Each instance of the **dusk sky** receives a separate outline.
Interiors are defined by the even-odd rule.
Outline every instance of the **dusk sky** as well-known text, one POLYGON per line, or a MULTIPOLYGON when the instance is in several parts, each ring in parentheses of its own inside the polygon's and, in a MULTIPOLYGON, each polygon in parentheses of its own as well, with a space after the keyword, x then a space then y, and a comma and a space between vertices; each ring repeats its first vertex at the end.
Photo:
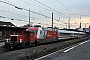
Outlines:
POLYGON ((4 16, 6 18, 0 18, 0 21, 6 21, 11 22, 16 25, 18 26, 22 26, 26 24, 28 24, 29 16, 29 11, 25 11, 30 9, 31 13, 30 11, 30 18, 31 22, 33 22, 32 26, 33 25, 40 23, 41 23, 41 25, 45 27, 50 26, 51 26, 51 18, 47 18, 52 16, 51 15, 52 11, 54 14, 54 26, 61 28, 66 28, 66 25, 68 29, 68 26, 65 23, 67 23, 68 23, 69 15, 70 17, 70 27, 73 28, 78 28, 81 20, 82 25, 82 28, 85 28, 85 23, 87 28, 90 24, 90 0, 0 0, 0 16, 4 16), (15 8, 15 6, 20 7, 18 8, 23 8, 22 10, 15 8), (12 18, 15 20, 10 20, 12 18), (37 13, 32 13, 35 12, 37 13), (40 14, 35 14, 38 13, 40 14), (60 21, 64 21, 62 22, 60 21), (64 24, 63 22, 64 22, 65 22, 64 24), (25 9, 27 10, 24 10, 25 9), (43 15, 45 16, 42 16, 43 15))

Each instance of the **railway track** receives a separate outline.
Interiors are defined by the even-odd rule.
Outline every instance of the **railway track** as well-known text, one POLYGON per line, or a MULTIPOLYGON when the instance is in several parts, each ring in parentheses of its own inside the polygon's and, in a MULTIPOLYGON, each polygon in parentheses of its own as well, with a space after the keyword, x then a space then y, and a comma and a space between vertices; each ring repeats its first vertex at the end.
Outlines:
MULTIPOLYGON (((78 43, 83 41, 87 39, 90 39, 88 38, 84 38, 82 39, 78 39, 70 40, 62 42, 58 42, 47 44, 45 44, 34 47, 27 48, 18 50, 10 51, 5 52, 5 51, 0 50, 0 54, 1 52, 0 57, 7 57, 8 56, 8 58, 8 59, 5 60, 7 60, 11 59, 10 58, 14 59, 15 58, 15 60, 19 59, 17 60, 23 60, 34 59, 39 57, 53 52, 58 50, 63 49, 70 46, 78 43), (17 55, 16 59, 14 56, 17 55), (8 55, 10 55, 9 57, 8 55)), ((4 60, 6 59, 5 58, 1 59, 4 60)))
MULTIPOLYGON (((36 47, 44 45, 52 44, 56 43, 65 42, 65 41, 53 41, 55 42, 51 42, 40 44, 36 46, 32 45, 27 47, 21 48, 23 47, 16 48, 18 49, 13 49, 9 50, 5 49, 5 45, 4 42, 0 42, 0 54, 5 53, 3 52, 8 52, 18 50, 29 48, 36 47)), ((68 41, 66 41, 66 42, 67 42, 68 41)))
POLYGON ((66 41, 67 43, 68 40, 63 41, 63 40, 59 41, 56 41, 45 43, 40 44, 36 46, 33 45, 25 47, 21 48, 23 47, 17 47, 19 48, 9 50, 5 48, 5 46, 4 42, 1 42, 0 45, 0 53, 8 52, 18 50, 22 49, 35 47, 43 45, 53 44, 54 43, 59 43, 57 42, 61 43, 59 42, 65 42, 66 41))

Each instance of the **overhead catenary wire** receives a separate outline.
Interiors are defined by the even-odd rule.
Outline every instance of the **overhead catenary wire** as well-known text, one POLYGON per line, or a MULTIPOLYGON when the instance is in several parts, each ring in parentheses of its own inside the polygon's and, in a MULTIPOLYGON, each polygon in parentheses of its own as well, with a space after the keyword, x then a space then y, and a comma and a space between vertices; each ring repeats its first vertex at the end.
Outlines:
MULTIPOLYGON (((9 5, 13 6, 18 9, 23 10, 24 10, 28 11, 29 10, 21 7, 15 6, 17 5, 12 4, 2 1, 0 1, 1 2, 5 3, 9 5)), ((46 16, 42 14, 32 11, 30 11, 30 12, 41 15, 42 16, 49 18, 52 18, 47 16, 46 16)), ((53 10, 55 10, 51 8, 43 4, 45 6, 53 10)), ((61 12, 55 11, 59 13, 61 12)), ((36 1, 37 0, 35 0, 35 1, 36 1)), ((40 3, 40 2, 39 1, 39 3, 40 3)), ((47 8, 47 10, 48 10, 48 9, 47 8)), ((56 20, 56 19, 55 18, 55 20, 56 20)))
MULTIPOLYGON (((28 9, 15 5, 10 3, 9 5, 11 5, 18 9, 23 10, 29 11, 28 10, 28 9)), ((30 12, 43 16, 47 18, 52 18, 46 15, 48 14, 44 15, 33 11, 30 11, 30 12)), ((55 19, 55 18, 53 19, 57 21, 59 19, 55 19)), ((45 8, 47 10, 51 10, 46 8, 45 8)), ((58 15, 60 14, 58 13, 57 13, 58 15)), ((56 12, 55 9, 54 11, 56 12)), ((72 15, 74 15, 73 13, 72 15)), ((62 22, 64 22, 63 20, 62 22)), ((8 3, 7 2, 7 4, 8 4, 8 3)), ((40 7, 41 9, 41 6, 40 7)), ((43 7, 42 6, 42 8, 43 8, 43 7)), ((60 13, 61 13, 61 12, 60 11, 60 13)), ((65 23, 66 23, 66 22, 65 21, 65 23)))
MULTIPOLYGON (((21 15, 19 16, 24 16, 28 17, 29 16, 19 14, 17 13, 7 11, 3 10, 0 10, 0 11, 7 12, 12 14, 21 15)), ((33 17, 29 17, 31 18, 34 19, 32 18, 36 19, 41 20, 41 19, 33 17)), ((61 21, 61 22, 65 23, 66 22, 61 21)), ((56 18, 55 20, 57 20, 56 18)))
POLYGON ((36 7, 41 7, 39 8, 47 10, 51 12, 53 10, 50 10, 46 8, 42 7, 39 5, 36 6, 36 5, 30 3, 23 0, 20 1, 24 1, 23 2, 36 7))
MULTIPOLYGON (((70 14, 69 13, 65 13, 57 11, 54 9, 46 5, 41 3, 43 5, 49 8, 49 9, 42 7, 38 4, 31 0, 29 0, 36 4, 38 5, 36 5, 32 4, 23 0, 21 0, 22 2, 32 5, 36 7, 40 7, 39 8, 47 10, 51 12, 53 10, 58 13, 63 14, 61 15, 66 14, 70 14), (50 9, 51 9, 51 10, 50 11, 50 9)), ((9 2, 11 1, 5 0, 9 2)), ((17 6, 16 8, 18 8, 17 6)), ((36 1, 37 0, 35 0, 35 1, 36 1)), ((40 3, 40 2, 39 1, 39 3, 40 3)), ((64 16, 65 16, 66 15, 64 15, 64 16)))
MULTIPOLYGON (((28 9, 22 8, 10 3, 6 2, 0 0, 0 2, 2 2, 9 5, 21 10, 24 10, 29 11, 28 9)), ((30 12, 43 16, 48 18, 52 18, 50 17, 39 13, 29 10, 31 11, 30 12)), ((58 20, 56 19, 55 19, 53 20, 58 20)), ((63 22, 62 20, 61 22, 63 22)))
POLYGON ((28 16, 21 14, 16 13, 14 12, 2 10, 0 10, 1 12, 8 13, 20 16, 27 17, 28 17, 28 16))
POLYGON ((21 19, 17 19, 4 16, 0 15, 0 18, 7 18, 11 20, 16 20, 20 21, 29 22, 21 19))
MULTIPOLYGON (((13 4, 6 2, 0 0, 0 2, 2 2, 9 5, 21 10, 24 10, 29 11, 29 10, 21 7, 19 7, 13 4)), ((42 14, 35 12, 30 10, 30 13, 31 12, 45 17, 52 18, 47 16, 46 16, 42 14)))
MULTIPOLYGON (((49 11, 51 12, 52 10, 42 7, 41 6, 37 4, 37 6, 28 2, 27 2, 23 0, 20 1, 24 1, 22 2, 26 3, 30 5, 34 5, 32 6, 38 7, 42 9, 46 9, 44 10, 49 11)), ((62 16, 69 17, 65 15, 60 13, 53 13, 59 16, 61 16, 64 15, 62 16), (60 14, 61 14, 61 15, 60 15, 60 14)), ((36 4, 36 3, 35 2, 35 4, 36 4)), ((54 9, 53 8, 53 10, 54 10, 54 9)), ((47 14, 46 15, 47 17, 47 14)))
MULTIPOLYGON (((29 11, 28 9, 22 8, 17 6, 13 4, 2 1, 0 1, 1 2, 2 2, 9 5, 21 10, 24 10, 29 11)), ((52 18, 47 16, 46 16, 42 14, 32 11, 31 10, 30 12, 43 16, 47 18, 52 18)), ((53 19, 57 21, 59 20, 57 19, 53 19)), ((67 22, 61 21, 59 21, 65 23, 67 22)), ((20 19, 19 21, 21 21, 20 19)))
MULTIPOLYGON (((36 0, 33 0, 38 3, 54 11, 53 12, 56 12, 59 13, 59 14, 56 15, 60 16, 59 14, 62 14, 61 12, 57 11, 54 9, 36 0)), ((70 13, 63 13, 63 15, 65 16, 64 14, 70 14, 70 13)), ((73 13, 71 13, 72 15, 75 15, 73 13)), ((67 17, 69 18, 68 16, 66 16, 67 17)), ((32 0, 29 1, 32 1, 32 0)), ((69 11, 68 9, 66 8, 69 11)), ((71 18, 70 19, 71 19, 71 18)), ((62 22, 62 21, 61 22, 62 22)))
MULTIPOLYGON (((67 8, 62 4, 61 4, 59 0, 57 0, 66 10, 70 12, 71 13, 64 13, 62 14, 67 14, 70 15, 68 14, 72 15, 76 16, 76 15, 80 16, 82 14, 75 14, 73 13, 67 8)), ((36 0, 33 0, 34 1, 48 8, 53 10, 53 11, 61 14, 63 13, 58 11, 57 11, 54 9, 40 2, 36 0)), ((72 20, 71 17, 70 19, 72 20)), ((31 1, 33 1, 31 0, 29 0, 31 1)), ((68 16, 68 18, 69 18, 69 17, 68 16)))
MULTIPOLYGON (((70 13, 66 13, 60 12, 44 4, 36 0, 34 0, 33 1, 35 1, 34 4, 36 2, 52 10, 52 12, 56 12, 62 14, 68 14, 70 13)), ((31 1, 32 1, 32 0, 29 0, 31 1)))
MULTIPOLYGON (((44 10, 51 12, 52 10, 56 10, 51 8, 49 9, 42 7, 36 3, 35 2, 33 3, 37 4, 37 6, 28 2, 27 2, 23 0, 20 1, 24 1, 22 2, 32 5, 36 7, 38 7, 42 9, 46 9, 44 10), (51 9, 51 10, 50 11, 50 9, 51 9)), ((61 13, 61 16, 64 15, 62 16, 69 17, 65 15, 61 12, 60 11, 58 15, 58 12, 57 14, 59 17, 61 13)), ((33 2, 34 1, 32 1, 32 2, 33 2)), ((54 14, 55 14, 55 13, 54 12, 54 14)), ((31 1, 31 0, 30 0, 30 1, 31 1)))
MULTIPOLYGON (((42 5, 43 5, 47 7, 52 10, 53 10, 58 13, 62 13, 60 12, 59 12, 54 9, 52 9, 52 8, 47 6, 48 5, 43 4, 36 0, 33 1, 35 1, 41 4, 42 5)), ((59 21, 65 23, 67 22, 61 21, 59 21)), ((57 20, 59 19, 55 19, 53 20, 57 20)), ((57 15, 61 16, 58 14, 57 14, 57 15)), ((64 13, 67 14, 69 13, 64 13)), ((31 1, 33 0, 31 0, 29 0, 31 1)), ((46 10, 48 10, 47 8, 46 10)), ((50 11, 50 10, 49 9, 49 11, 50 11)), ((64 14, 64 16, 65 16, 65 15, 64 14)))
MULTIPOLYGON (((21 19, 19 19, 13 18, 0 15, 0 18, 6 18, 11 20, 15 20, 20 21, 29 22, 21 19)), ((33 22, 36 23, 38 22, 33 22)))
POLYGON ((70 10, 63 5, 59 0, 57 0, 60 4, 61 5, 68 11, 73 14, 70 10))
MULTIPOLYGON (((74 14, 71 12, 73 14, 67 13, 65 13, 57 11, 54 9, 48 6, 47 6, 44 4, 36 0, 33 1, 35 1, 39 3, 39 4, 43 4, 42 5, 51 9, 58 13, 68 14, 73 15, 77 15, 81 16, 79 15, 84 16, 90 16, 90 15, 84 15, 78 14, 74 14)), ((0 2, 2 2, 10 5, 15 7, 16 8, 20 9, 21 11, 23 8, 17 6, 6 2, 4 1, 2 1, 0 0, 0 2)), ((31 4, 23 0, 20 0, 29 4, 31 4)), ((51 10, 44 8, 42 8, 50 11, 51 11, 51 10)), ((63 6, 69 11, 64 5, 61 6, 63 6)), ((37 6, 41 8, 43 7, 37 6)), ((32 5, 35 6, 37 5, 32 5)), ((29 9, 24 9, 27 10, 29 9)), ((29 0, 31 1, 33 0, 31 0, 29 0)), ((10 1, 9 0, 9 2, 10 2, 10 1)), ((61 1, 59 1, 59 2, 60 2, 61 1)), ((57 0, 57 1, 58 1, 58 0, 57 0)))
MULTIPOLYGON (((28 17, 28 16, 20 14, 13 12, 2 10, 0 10, 2 12, 6 13, 6 12, 10 14, 17 15, 18 16, 19 15, 24 17, 28 17)), ((30 18, 34 19, 32 18, 36 19, 41 20, 40 18, 30 17, 30 18)))

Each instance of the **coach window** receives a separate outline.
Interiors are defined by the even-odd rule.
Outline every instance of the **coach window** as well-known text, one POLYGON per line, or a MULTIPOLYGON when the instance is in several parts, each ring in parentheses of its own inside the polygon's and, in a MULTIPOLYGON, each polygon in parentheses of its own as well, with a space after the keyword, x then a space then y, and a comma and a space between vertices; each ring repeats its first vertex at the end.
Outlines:
POLYGON ((65 33, 60 33, 61 36, 65 35, 65 33))
POLYGON ((0 36, 2 36, 2 31, 0 31, 0 36))
POLYGON ((58 33, 59 37, 61 33, 58 33))

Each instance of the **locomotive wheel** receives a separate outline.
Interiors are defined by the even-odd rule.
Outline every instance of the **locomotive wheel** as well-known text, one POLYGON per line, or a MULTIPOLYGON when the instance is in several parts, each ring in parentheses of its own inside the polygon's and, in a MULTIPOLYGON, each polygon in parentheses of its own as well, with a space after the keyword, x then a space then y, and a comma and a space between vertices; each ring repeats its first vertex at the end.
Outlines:
POLYGON ((39 41, 35 40, 35 46, 39 45, 41 43, 39 41))
POLYGON ((22 44, 22 48, 25 48, 26 46, 26 42, 23 42, 22 44))
POLYGON ((7 51, 11 50, 11 45, 9 43, 5 43, 5 50, 7 51))

